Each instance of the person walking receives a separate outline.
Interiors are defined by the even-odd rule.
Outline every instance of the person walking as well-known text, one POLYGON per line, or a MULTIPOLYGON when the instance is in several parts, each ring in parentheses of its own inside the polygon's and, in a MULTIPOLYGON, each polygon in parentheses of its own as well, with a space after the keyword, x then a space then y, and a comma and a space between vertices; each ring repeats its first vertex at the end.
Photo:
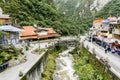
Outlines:
POLYGON ((105 53, 109 52, 108 51, 108 45, 106 45, 105 48, 105 53))

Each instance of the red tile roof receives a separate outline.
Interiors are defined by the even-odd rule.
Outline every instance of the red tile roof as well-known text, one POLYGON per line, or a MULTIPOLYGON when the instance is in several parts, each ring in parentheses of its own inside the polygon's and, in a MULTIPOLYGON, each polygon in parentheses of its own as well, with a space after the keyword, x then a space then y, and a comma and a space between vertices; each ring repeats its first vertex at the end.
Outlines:
POLYGON ((101 22, 105 19, 103 18, 96 18, 92 21, 95 23, 101 22))
POLYGON ((35 29, 34 27, 30 26, 23 26, 24 31, 22 32, 21 33, 21 40, 28 39, 37 39, 38 37, 43 39, 44 38, 57 37, 61 36, 60 35, 56 33, 58 32, 55 32, 53 28, 41 28, 35 29), (48 31, 46 35, 37 35, 39 34, 35 31, 40 30, 42 29, 47 30, 48 31))
POLYGON ((24 31, 21 32, 21 36, 30 36, 37 35, 37 33, 33 31, 37 30, 33 27, 31 26, 23 26, 24 31))
POLYGON ((53 34, 58 33, 54 31, 53 28, 40 28, 42 27, 38 28, 39 30, 43 29, 48 31, 48 34, 53 34))

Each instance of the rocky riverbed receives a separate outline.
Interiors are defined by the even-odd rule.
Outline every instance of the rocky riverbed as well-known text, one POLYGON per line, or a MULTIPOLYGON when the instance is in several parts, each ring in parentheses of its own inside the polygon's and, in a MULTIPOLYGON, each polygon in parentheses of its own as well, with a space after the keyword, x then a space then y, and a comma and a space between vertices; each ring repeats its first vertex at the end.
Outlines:
POLYGON ((71 47, 70 48, 66 50, 61 53, 59 53, 59 56, 60 57, 56 58, 55 63, 56 61, 56 70, 54 72, 53 76, 53 80, 79 80, 79 78, 77 74, 76 74, 73 65, 74 67, 73 61, 74 61, 73 57, 69 52, 73 50, 75 48, 71 47))

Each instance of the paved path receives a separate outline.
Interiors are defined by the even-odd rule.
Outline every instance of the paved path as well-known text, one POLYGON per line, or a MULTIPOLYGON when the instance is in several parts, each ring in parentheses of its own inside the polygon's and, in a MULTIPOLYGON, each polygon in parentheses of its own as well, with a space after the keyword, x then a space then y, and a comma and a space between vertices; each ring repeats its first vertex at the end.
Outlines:
POLYGON ((106 54, 103 48, 94 43, 95 44, 91 43, 93 44, 90 43, 92 42, 84 41, 84 45, 89 47, 90 52, 92 52, 93 48, 95 49, 96 54, 99 58, 102 57, 104 58, 102 59, 106 59, 107 58, 109 62, 110 67, 111 66, 110 70, 113 72, 115 73, 113 74, 116 74, 120 79, 120 56, 114 54, 108 53, 106 54))
MULTIPOLYGON (((36 54, 31 53, 31 51, 36 50, 34 49, 38 48, 38 44, 32 44, 30 45, 34 47, 30 50, 26 52, 27 57, 27 61, 23 63, 13 67, 9 68, 1 73, 0 74, 0 80, 20 80, 19 73, 20 69, 24 72, 22 73, 26 73, 37 61, 44 53, 40 54, 42 55, 36 54)), ((40 46, 41 48, 45 48, 45 45, 48 45, 48 43, 41 43, 40 46)))

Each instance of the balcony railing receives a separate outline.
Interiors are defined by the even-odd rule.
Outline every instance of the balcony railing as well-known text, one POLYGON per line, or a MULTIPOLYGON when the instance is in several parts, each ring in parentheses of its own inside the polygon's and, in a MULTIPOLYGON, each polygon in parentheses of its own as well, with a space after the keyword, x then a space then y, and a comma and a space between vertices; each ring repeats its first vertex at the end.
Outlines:
POLYGON ((104 31, 109 31, 109 28, 107 27, 103 27, 105 28, 100 28, 97 30, 104 31))
POLYGON ((113 32, 113 34, 117 34, 120 35, 120 29, 114 29, 113 32))

